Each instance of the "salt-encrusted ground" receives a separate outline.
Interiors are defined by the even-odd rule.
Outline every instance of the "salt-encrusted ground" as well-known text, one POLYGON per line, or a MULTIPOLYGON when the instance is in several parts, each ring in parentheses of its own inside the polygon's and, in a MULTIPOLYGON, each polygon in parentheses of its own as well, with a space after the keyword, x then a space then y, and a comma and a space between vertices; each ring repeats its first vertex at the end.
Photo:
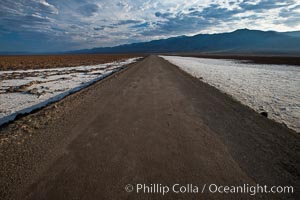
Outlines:
POLYGON ((178 66, 183 70, 228 94, 242 103, 247 105, 258 112, 267 111, 270 118, 282 123, 284 123, 290 128, 300 132, 300 95, 299 91, 300 87, 300 67, 284 65, 273 65, 249 64, 234 60, 196 58, 190 57, 168 56, 160 56, 178 66))
POLYGON ((94 82, 103 78, 122 68, 128 64, 135 62, 139 58, 132 58, 124 61, 88 66, 73 67, 50 69, 30 70, 0 71, 0 125, 14 119, 18 114, 31 112, 33 110, 44 106, 50 103, 61 99, 67 95, 86 87, 94 82))

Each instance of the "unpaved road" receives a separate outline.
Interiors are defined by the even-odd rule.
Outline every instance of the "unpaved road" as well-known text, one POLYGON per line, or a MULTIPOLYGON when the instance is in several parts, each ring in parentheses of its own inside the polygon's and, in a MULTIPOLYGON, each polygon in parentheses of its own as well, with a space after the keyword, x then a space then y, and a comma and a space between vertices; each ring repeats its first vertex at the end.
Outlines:
POLYGON ((66 98, 60 102, 21 119, 1 129, 0 164, 0 199, 51 199, 55 200, 64 199, 183 199, 295 199, 299 198, 299 150, 300 138, 298 134, 258 114, 215 89, 183 72, 175 66, 156 56, 150 56, 124 71, 66 98), (210 194, 207 190, 202 194, 202 185, 212 183, 225 186, 230 185, 256 184, 272 186, 293 185, 296 192, 292 195, 285 194, 275 195, 238 195, 210 194), (128 184, 136 184, 138 183, 150 185, 155 183, 170 186, 177 183, 183 185, 192 184, 200 187, 199 194, 188 193, 178 194, 170 192, 164 196, 160 194, 127 193, 124 188, 128 184))

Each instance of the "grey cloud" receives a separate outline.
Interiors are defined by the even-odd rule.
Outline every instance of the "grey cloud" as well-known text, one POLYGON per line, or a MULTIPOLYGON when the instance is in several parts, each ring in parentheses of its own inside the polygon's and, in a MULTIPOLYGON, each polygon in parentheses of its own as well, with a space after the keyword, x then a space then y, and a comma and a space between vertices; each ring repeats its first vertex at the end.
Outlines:
POLYGON ((141 23, 141 21, 139 20, 121 20, 119 21, 113 25, 117 26, 120 25, 134 24, 141 23))
POLYGON ((102 39, 109 39, 110 37, 106 35, 99 35, 101 36, 96 36, 93 38, 102 39))
POLYGON ((46 0, 35 0, 33 6, 36 6, 36 9, 40 11, 41 12, 45 12, 51 14, 58 14, 59 12, 57 8, 53 5, 49 4, 46 0))
POLYGON ((300 5, 297 5, 289 9, 285 8, 281 9, 280 14, 280 16, 284 18, 283 20, 276 22, 279 23, 283 23, 291 27, 295 26, 300 24, 300 13, 296 10, 300 8, 300 5))
POLYGON ((225 8, 221 8, 216 4, 211 4, 210 6, 205 8, 202 10, 198 10, 195 8, 189 9, 190 13, 185 13, 181 12, 175 13, 166 12, 164 13, 160 12, 156 12, 154 16, 165 19, 164 21, 157 22, 155 26, 156 26, 156 30, 145 31, 143 34, 149 35, 170 34, 179 34, 195 32, 195 31, 205 29, 210 26, 215 25, 216 27, 220 21, 224 21, 229 20, 234 17, 233 15, 241 11, 235 10, 229 10, 225 8), (210 22, 210 19, 217 19, 212 22, 210 22))
POLYGON ((168 35, 184 34, 197 31, 198 30, 202 28, 208 27, 210 24, 207 20, 199 18, 200 17, 191 16, 183 14, 179 14, 174 17, 169 17, 167 21, 160 21, 153 23, 155 29, 150 30, 146 30, 140 34, 147 36, 168 35))
POLYGON ((93 29, 96 31, 104 30, 104 27, 94 27, 93 29))
POLYGON ((98 31, 104 30, 108 28, 108 29, 112 29, 117 27, 114 25, 104 25, 102 26, 94 27, 93 30, 98 31))
POLYGON ((70 25, 69 28, 74 29, 80 29, 81 27, 77 25, 73 24, 74 25, 70 25))
MULTIPOLYGON (((124 1, 116 0, 0 0, 0 35, 11 33, 24 36, 26 42, 27 38, 41 39, 53 42, 53 46, 57 45, 64 44, 63 48, 77 48, 108 45, 124 43, 140 40, 150 40, 156 38, 195 33, 201 31, 208 31, 212 29, 216 30, 220 26, 231 26, 228 28, 236 28, 245 19, 246 22, 255 22, 259 18, 264 18, 263 12, 273 12, 269 10, 276 8, 281 10, 280 17, 275 16, 274 19, 267 19, 272 24, 281 24, 285 27, 299 25, 300 21, 300 17, 296 10, 299 6, 296 0, 262 0, 255 5, 249 4, 250 0, 231 0, 227 1, 231 6, 236 5, 242 9, 231 9, 222 7, 218 4, 214 4, 210 3, 198 5, 193 4, 189 7, 180 8, 184 1, 176 3, 165 0, 161 1, 155 0, 128 0, 124 1), (244 15, 235 15, 247 11, 251 11, 244 15), (295 5, 293 9, 286 5, 295 5)), ((53 48, 47 46, 43 48, 53 48)))
POLYGON ((156 12, 155 15, 157 17, 166 18, 171 16, 172 14, 173 13, 167 12, 163 12, 165 13, 160 12, 156 12))
POLYGON ((119 1, 116 5, 121 8, 125 8, 129 6, 128 5, 127 3, 123 1, 119 1))
POLYGON ((254 10, 261 11, 263 10, 276 8, 285 7, 288 5, 291 5, 295 3, 295 1, 293 0, 284 0, 286 1, 278 0, 261 0, 259 3, 255 4, 249 4, 249 0, 245 0, 238 5, 244 10, 254 10), (281 4, 284 3, 286 4, 281 4))
POLYGON ((28 0, 24 1, 20 0, 16 0, 12 1, 8 0, 1 0, 0 3, 1 11, 0 9, 1 16, 4 15, 18 15, 29 14, 39 12, 37 13, 50 14, 58 14, 59 12, 57 8, 53 5, 44 0, 28 0))
POLYGON ((195 15, 197 15, 206 18, 213 18, 223 20, 225 20, 232 17, 233 15, 242 12, 239 10, 229 10, 225 8, 220 8, 219 5, 215 4, 212 4, 208 7, 203 9, 203 11, 199 12, 200 11, 195 11, 190 14, 195 15))
POLYGON ((94 4, 86 4, 81 6, 77 9, 80 14, 87 17, 93 16, 97 11, 98 13, 99 8, 98 5, 94 4))
POLYGON ((39 25, 47 25, 51 20, 50 18, 33 15, 27 15, 23 16, 17 16, 13 18, 5 17, 0 19, 0 22, 2 26, 7 28, 9 30, 16 31, 20 31, 21 29, 21 27, 27 27, 31 30, 33 31, 35 26, 36 28, 38 25, 40 29, 41 28, 43 27, 39 25))
POLYGON ((150 26, 150 22, 145 22, 143 23, 142 23, 131 26, 131 28, 146 28, 150 26))
MULTIPOLYGON (((29 31, 34 31, 35 29, 39 30, 43 29, 43 25, 48 26, 49 23, 53 22, 51 16, 55 15, 59 12, 56 7, 48 3, 44 0, 32 0, 24 1, 18 0, 14 1, 2 0, 0 2, 1 11, 0 9, 0 24, 7 29, 13 31, 22 31, 21 27, 25 28, 28 27, 29 31)), ((44 27, 47 28, 49 27, 44 27)))

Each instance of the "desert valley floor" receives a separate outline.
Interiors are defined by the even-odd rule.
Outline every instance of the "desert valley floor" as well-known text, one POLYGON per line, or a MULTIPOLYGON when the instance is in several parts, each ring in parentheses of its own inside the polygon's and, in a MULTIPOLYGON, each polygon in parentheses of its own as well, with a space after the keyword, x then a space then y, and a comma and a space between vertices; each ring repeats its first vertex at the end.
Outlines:
POLYGON ((206 184, 233 185, 244 184, 293 185, 297 192, 293 194, 276 195, 266 194, 257 194, 254 199, 295 199, 299 197, 299 163, 300 136, 294 131, 261 115, 248 107, 241 104, 224 93, 181 70, 176 66, 157 56, 148 56, 142 60, 86 88, 44 108, 4 126, 0 129, 0 199, 57 199, 181 199, 253 199, 251 196, 238 194, 231 195, 213 194, 206 192, 202 194, 169 194, 165 196, 129 193, 123 189, 127 184, 148 183, 175 184, 206 184))

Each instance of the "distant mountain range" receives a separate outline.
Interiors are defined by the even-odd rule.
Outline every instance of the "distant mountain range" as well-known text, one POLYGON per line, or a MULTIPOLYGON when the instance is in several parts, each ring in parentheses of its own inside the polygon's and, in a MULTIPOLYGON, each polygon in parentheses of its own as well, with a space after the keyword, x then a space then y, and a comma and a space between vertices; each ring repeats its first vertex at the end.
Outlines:
POLYGON ((264 31, 244 29, 240 29, 235 31, 227 33, 211 34, 200 34, 193 36, 183 36, 145 42, 129 44, 112 47, 97 48, 80 50, 69 52, 70 53, 178 53, 183 52, 198 53, 214 53, 221 54, 225 53, 236 54, 293 54, 300 55, 300 31, 287 32, 264 31))
MULTIPOLYGON (((155 40, 147 42, 128 44, 112 47, 104 47, 64 52, 50 52, 53 54, 73 54, 118 53, 196 53, 219 54, 269 54, 300 55, 300 31, 286 32, 265 31, 244 29, 240 29, 235 31, 227 33, 209 34, 200 34, 192 36, 182 36, 165 39, 155 40)), ((1 55, 16 54, 30 54, 30 52, 0 52, 1 55)), ((46 52, 40 54, 50 54, 46 52)))

